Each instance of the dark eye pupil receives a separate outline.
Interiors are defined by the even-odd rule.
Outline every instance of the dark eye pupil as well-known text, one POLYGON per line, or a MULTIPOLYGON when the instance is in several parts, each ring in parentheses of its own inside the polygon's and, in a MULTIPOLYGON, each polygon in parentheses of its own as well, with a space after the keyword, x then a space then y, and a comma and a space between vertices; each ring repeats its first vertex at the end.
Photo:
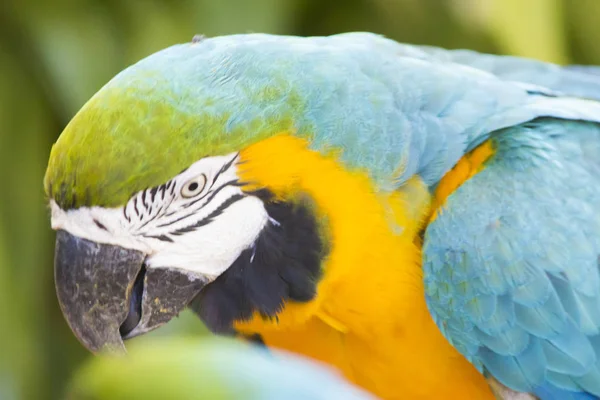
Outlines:
POLYGON ((188 190, 191 191, 195 191, 199 186, 197 182, 193 182, 188 185, 188 190))

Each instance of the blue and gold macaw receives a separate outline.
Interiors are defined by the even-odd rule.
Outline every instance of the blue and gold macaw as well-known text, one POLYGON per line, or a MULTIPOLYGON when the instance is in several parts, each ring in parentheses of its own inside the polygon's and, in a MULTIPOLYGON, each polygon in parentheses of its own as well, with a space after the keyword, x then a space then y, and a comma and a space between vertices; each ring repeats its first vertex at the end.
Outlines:
POLYGON ((348 379, 384 399, 488 399, 526 392, 543 400, 600 398, 600 80, 595 69, 573 69, 530 60, 406 45, 369 33, 306 38, 253 34, 200 39, 160 51, 121 72, 87 102, 69 124, 51 151, 45 184, 57 236, 55 270, 58 299, 69 324, 80 341, 92 351, 123 348, 122 340, 155 329, 189 305, 214 333, 255 338, 270 347, 287 349, 335 365, 348 379))

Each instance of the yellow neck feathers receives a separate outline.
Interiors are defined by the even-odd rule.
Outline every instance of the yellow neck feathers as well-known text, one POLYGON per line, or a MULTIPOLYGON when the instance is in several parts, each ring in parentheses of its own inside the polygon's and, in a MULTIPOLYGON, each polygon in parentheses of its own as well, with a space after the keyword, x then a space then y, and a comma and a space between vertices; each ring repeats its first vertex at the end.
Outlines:
POLYGON ((288 135, 280 135, 256 144, 242 151, 241 156, 240 175, 242 180, 257 188, 266 187, 280 200, 289 201, 303 195, 314 200, 316 217, 323 222, 325 239, 329 245, 330 252, 323 266, 324 272, 315 300, 307 304, 289 304, 276 321, 253 321, 259 324, 271 324, 273 329, 281 329, 318 314, 340 329, 362 330, 366 321, 356 322, 356 313, 368 313, 373 309, 383 310, 389 308, 390 296, 398 297, 398 301, 389 312, 393 312, 397 318, 406 313, 399 305, 409 308, 407 302, 421 290, 418 249, 413 243, 403 240, 400 233, 415 232, 415 224, 404 212, 404 201, 400 193, 381 195, 375 192, 367 175, 360 172, 347 172, 333 157, 324 157, 318 153, 307 149, 305 141, 288 135), (388 284, 390 278, 397 279, 393 294, 381 292, 388 284), (398 273, 390 276, 390 265, 394 265, 398 273))
POLYGON ((336 161, 335 154, 326 156, 308 149, 304 140, 283 134, 252 145, 241 152, 240 177, 254 189, 267 188, 280 200, 292 201, 300 196, 308 196, 314 201, 316 217, 322 222, 324 238, 328 244, 329 253, 323 265, 323 276, 317 287, 317 296, 308 303, 288 303, 276 319, 270 320, 255 316, 251 321, 235 324, 238 330, 248 333, 260 333, 267 345, 283 348, 310 356, 336 366, 351 380, 383 398, 431 399, 444 398, 473 398, 486 399, 489 391, 481 375, 448 344, 434 324, 426 307, 420 265, 421 259, 417 235, 430 214, 431 196, 419 177, 414 177, 400 190, 390 193, 378 193, 364 171, 348 171, 336 161))

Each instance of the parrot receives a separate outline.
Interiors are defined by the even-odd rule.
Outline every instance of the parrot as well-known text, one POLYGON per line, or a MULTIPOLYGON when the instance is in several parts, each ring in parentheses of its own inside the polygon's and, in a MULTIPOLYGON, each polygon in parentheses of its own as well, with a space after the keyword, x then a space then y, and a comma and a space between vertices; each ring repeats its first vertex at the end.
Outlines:
POLYGON ((249 346, 232 339, 176 337, 156 339, 128 346, 127 357, 111 355, 93 358, 76 371, 67 389, 67 399, 105 400, 166 399, 193 400, 279 400, 283 399, 298 400, 310 399, 319 400, 375 400, 371 395, 349 384, 330 368, 289 353, 274 350, 273 354, 255 346, 249 346), (171 373, 165 374, 165 369, 171 373))
POLYGON ((122 70, 86 102, 67 125, 51 149, 44 181, 52 228, 56 231, 54 274, 58 303, 74 335, 91 353, 125 351, 124 340, 144 334, 168 322, 186 308, 192 310, 213 333, 295 353, 335 367, 350 382, 383 399, 475 399, 514 398, 575 400, 600 399, 600 81, 596 67, 563 66, 530 59, 399 43, 375 33, 351 32, 328 36, 306 37, 255 33, 196 38, 159 51, 122 70))

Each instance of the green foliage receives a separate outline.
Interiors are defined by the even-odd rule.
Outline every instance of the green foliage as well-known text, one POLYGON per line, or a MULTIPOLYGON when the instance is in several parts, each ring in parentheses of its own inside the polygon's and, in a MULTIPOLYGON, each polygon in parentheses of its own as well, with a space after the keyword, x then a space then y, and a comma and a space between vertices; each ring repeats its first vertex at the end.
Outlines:
MULTIPOLYGON (((418 0, 102 0, 5 0, 0 3, 0 176, 3 191, 0 206, 0 399, 52 399, 61 397, 68 378, 87 355, 71 333, 60 313, 54 292, 52 271, 53 235, 50 229, 42 181, 51 145, 70 119, 89 97, 121 69, 150 53, 175 43, 189 41, 194 34, 214 35, 254 31, 285 34, 316 35, 362 30, 381 33, 399 41, 536 57, 554 62, 600 64, 600 47, 596 44, 600 34, 600 3, 596 0, 418 0)), ((195 318, 187 314, 156 334, 174 334, 196 330, 204 332, 195 318)))

